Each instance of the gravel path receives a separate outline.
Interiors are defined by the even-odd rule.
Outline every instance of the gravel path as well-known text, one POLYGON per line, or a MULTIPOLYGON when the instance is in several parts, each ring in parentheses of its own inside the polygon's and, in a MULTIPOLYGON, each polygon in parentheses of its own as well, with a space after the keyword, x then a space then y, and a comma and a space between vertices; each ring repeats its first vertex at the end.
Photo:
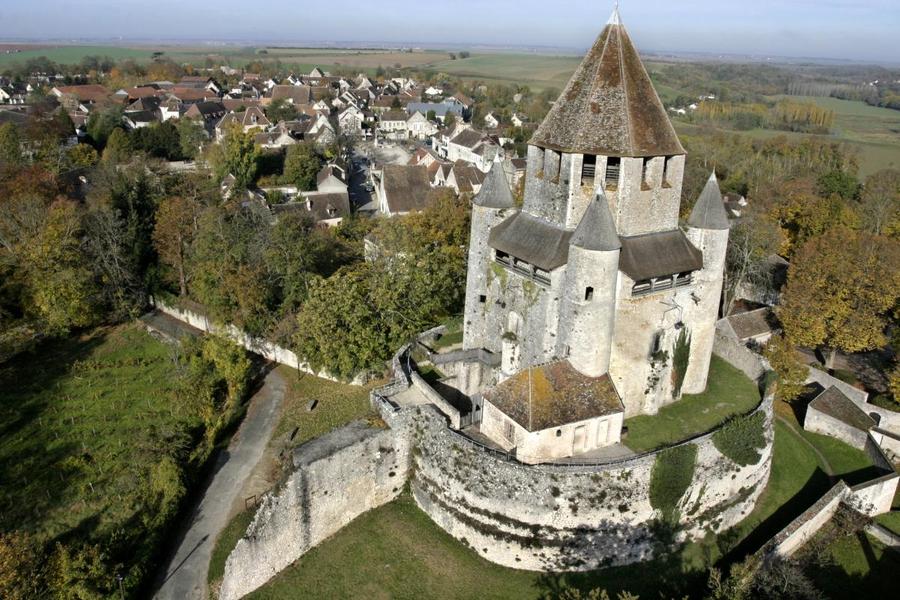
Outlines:
POLYGON ((272 370, 265 378, 263 386, 251 399, 247 414, 238 432, 227 449, 218 458, 213 476, 199 503, 192 513, 190 523, 165 571, 165 578, 160 584, 153 598, 164 600, 204 599, 207 595, 207 575, 211 553, 218 534, 228 523, 233 503, 242 487, 263 455, 278 420, 279 410, 285 393, 286 383, 276 370, 272 370))

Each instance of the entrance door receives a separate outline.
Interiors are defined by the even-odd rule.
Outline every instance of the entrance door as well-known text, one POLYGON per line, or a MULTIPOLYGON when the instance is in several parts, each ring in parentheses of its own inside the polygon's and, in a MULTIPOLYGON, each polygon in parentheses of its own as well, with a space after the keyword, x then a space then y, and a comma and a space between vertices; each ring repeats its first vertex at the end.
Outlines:
POLYGON ((587 442, 586 427, 582 425, 577 427, 574 432, 573 454, 584 452, 587 448, 587 442))
POLYGON ((602 420, 598 425, 598 429, 596 443, 596 447, 601 447, 606 446, 609 429, 609 420, 602 420))

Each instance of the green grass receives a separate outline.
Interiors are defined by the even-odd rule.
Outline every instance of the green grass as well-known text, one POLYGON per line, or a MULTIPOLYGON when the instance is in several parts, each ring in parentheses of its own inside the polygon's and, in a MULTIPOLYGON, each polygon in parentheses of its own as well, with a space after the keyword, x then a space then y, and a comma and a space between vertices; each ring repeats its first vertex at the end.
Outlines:
POLYGON ((0 69, 15 64, 23 64, 33 58, 46 57, 50 60, 59 64, 74 64, 79 63, 87 56, 95 56, 108 57, 114 60, 134 59, 139 60, 150 60, 154 50, 150 48, 143 49, 108 46, 57 46, 55 47, 44 47, 24 50, 18 53, 0 54, 0 69))
POLYGON ((473 80, 491 81, 500 83, 529 85, 534 90, 542 90, 548 88, 555 88, 561 91, 582 59, 582 56, 548 55, 507 53, 484 54, 477 53, 467 59, 454 61, 446 60, 433 63, 428 68, 466 79, 473 80))
POLYGON ((224 575, 225 565, 227 558, 238 542, 244 535, 256 512, 256 507, 252 507, 234 516, 225 528, 218 535, 211 555, 207 579, 210 584, 220 581, 224 575))
POLYGON ((42 344, 33 355, 21 355, 0 367, 0 482, 0 530, 24 529, 34 532, 43 540, 75 533, 81 538, 105 535, 139 515, 139 482, 147 477, 161 433, 183 425, 189 429, 201 425, 183 414, 168 393, 172 384, 172 348, 152 338, 136 325, 98 329, 88 335, 42 344))
POLYGON ((281 365, 278 370, 288 383, 288 388, 283 404, 282 415, 273 436, 273 443, 298 430, 290 444, 296 446, 315 438, 357 419, 373 415, 369 402, 369 391, 375 384, 368 386, 357 386, 334 382, 299 372, 281 365), (317 400, 318 404, 312 412, 307 411, 307 405, 312 400, 317 400))
POLYGON ((693 395, 685 394, 679 401, 662 408, 656 416, 640 415, 624 421, 629 431, 624 443, 634 452, 644 452, 680 441, 710 430, 735 415, 747 412, 759 403, 760 397, 757 384, 717 356, 713 356, 710 368, 707 390, 703 394, 693 395))
POLYGON ((898 535, 900 535, 900 511, 895 510, 895 511, 883 514, 874 518, 876 522, 898 535))
POLYGON ((876 478, 881 474, 871 461, 866 453, 843 442, 831 437, 810 432, 803 430, 802 435, 825 456, 832 469, 832 474, 843 479, 850 485, 855 485, 876 478))
POLYGON ((838 537, 827 549, 832 563, 827 566, 808 567, 807 573, 820 590, 828 597, 834 600, 868 598, 884 598, 895 597, 896 591, 895 577, 900 567, 900 553, 889 549, 873 538, 861 532, 838 537))

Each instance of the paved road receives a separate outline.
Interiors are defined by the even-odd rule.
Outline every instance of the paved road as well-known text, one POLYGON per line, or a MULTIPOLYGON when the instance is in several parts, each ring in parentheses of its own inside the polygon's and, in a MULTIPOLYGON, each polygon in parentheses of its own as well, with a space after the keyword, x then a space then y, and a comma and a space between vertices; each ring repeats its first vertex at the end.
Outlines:
POLYGON ((207 595, 207 575, 210 556, 218 534, 228 524, 232 506, 245 481, 261 458, 274 430, 287 383, 274 369, 266 376, 262 388, 252 397, 247 415, 238 432, 226 451, 218 459, 215 472, 198 506, 194 509, 189 526, 177 550, 167 566, 164 580, 153 597, 160 600, 206 599, 207 595))

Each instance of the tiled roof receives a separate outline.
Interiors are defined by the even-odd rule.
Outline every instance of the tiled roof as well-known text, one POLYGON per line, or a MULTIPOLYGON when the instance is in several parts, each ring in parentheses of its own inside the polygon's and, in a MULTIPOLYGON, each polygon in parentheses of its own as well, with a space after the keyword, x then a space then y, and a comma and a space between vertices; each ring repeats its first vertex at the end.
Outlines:
POLYGON ((403 213, 423 209, 427 206, 429 193, 431 189, 428 177, 427 168, 423 166, 397 165, 385 165, 383 173, 383 184, 385 191, 388 208, 391 213, 403 213))
POLYGON ((857 429, 867 431, 878 424, 871 417, 864 412, 841 391, 836 386, 831 386, 814 399, 809 406, 816 409, 825 414, 857 429))
POLYGON ((669 231, 621 238, 622 247, 620 256, 619 269, 635 281, 641 281, 653 278, 700 270, 703 265, 703 257, 700 250, 693 246, 680 229, 669 231))

